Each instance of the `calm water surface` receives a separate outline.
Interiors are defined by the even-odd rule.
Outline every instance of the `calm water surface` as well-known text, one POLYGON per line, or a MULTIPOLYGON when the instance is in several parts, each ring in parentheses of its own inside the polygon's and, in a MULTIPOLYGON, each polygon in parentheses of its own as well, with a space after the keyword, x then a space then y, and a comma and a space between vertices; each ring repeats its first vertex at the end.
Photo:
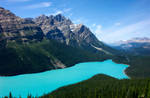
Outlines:
POLYGON ((120 64, 113 63, 112 60, 107 60, 103 62, 89 62, 76 64, 75 66, 69 68, 54 70, 40 73, 30 74, 20 75, 16 76, 4 77, 0 77, 0 96, 8 96, 9 92, 12 92, 12 95, 15 96, 21 96, 25 97, 29 94, 31 94, 34 96, 40 96, 46 93, 49 93, 57 89, 57 88, 65 86, 71 84, 77 83, 81 81, 86 80, 97 74, 104 74, 120 79, 127 78, 129 77, 124 74, 124 70, 128 67, 128 65, 120 64))

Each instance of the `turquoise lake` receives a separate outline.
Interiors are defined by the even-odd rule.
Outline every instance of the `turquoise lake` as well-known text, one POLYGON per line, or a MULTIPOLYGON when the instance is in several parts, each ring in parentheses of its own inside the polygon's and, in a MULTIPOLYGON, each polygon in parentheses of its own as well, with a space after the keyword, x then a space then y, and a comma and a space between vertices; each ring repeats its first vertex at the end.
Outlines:
POLYGON ((11 92, 13 96, 21 96, 25 97, 29 94, 31 94, 34 96, 41 96, 41 95, 49 93, 61 87, 72 84, 80 82, 84 80, 86 80, 97 74, 104 74, 120 79, 130 78, 124 73, 124 70, 129 66, 127 65, 121 64, 117 64, 115 63, 111 60, 107 60, 103 62, 89 62, 76 64, 75 66, 69 68, 54 70, 39 73, 20 75, 16 76, 4 77, 0 77, 0 96, 8 96, 9 94, 9 92, 11 92))

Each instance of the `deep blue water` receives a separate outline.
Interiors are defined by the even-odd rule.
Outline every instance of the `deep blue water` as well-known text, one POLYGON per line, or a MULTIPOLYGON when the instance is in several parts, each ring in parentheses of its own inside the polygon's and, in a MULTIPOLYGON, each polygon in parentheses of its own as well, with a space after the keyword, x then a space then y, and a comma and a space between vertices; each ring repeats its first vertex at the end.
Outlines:
POLYGON ((21 96, 25 97, 29 94, 31 94, 34 96, 40 96, 46 93, 49 93, 57 89, 57 88, 65 86, 71 84, 77 83, 81 81, 86 80, 97 74, 104 74, 120 79, 127 78, 129 77, 124 74, 124 70, 128 67, 128 65, 120 64, 113 63, 112 60, 107 60, 103 62, 89 62, 76 64, 75 66, 69 68, 54 70, 49 71, 45 72, 38 73, 32 74, 28 74, 15 76, 5 77, 0 77, 0 96, 4 96, 8 95, 11 90, 13 96, 21 96))

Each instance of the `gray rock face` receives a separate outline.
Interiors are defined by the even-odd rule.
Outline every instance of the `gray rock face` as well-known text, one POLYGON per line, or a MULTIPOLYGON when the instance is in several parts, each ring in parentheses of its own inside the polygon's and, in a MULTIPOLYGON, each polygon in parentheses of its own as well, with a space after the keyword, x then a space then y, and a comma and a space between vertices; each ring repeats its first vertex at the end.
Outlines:
POLYGON ((71 21, 60 14, 53 16, 54 15, 48 16, 42 15, 34 19, 30 18, 27 18, 23 19, 10 12, 9 10, 5 10, 4 8, 0 8, 0 41, 3 40, 12 40, 22 42, 26 42, 32 40, 42 40, 44 36, 45 37, 48 39, 51 39, 56 40, 67 45, 73 46, 73 47, 86 49, 91 51, 94 52, 98 51, 103 53, 105 49, 105 51, 110 51, 113 49, 111 49, 98 40, 95 36, 90 30, 89 28, 82 24, 73 24, 71 21))
POLYGON ((72 24, 70 20, 65 18, 65 17, 59 14, 60 15, 52 16, 52 15, 48 17, 49 16, 42 15, 38 17, 33 20, 38 26, 40 26, 45 34, 49 32, 52 28, 56 26, 58 28, 62 31, 68 30, 70 24, 72 24))
POLYGON ((113 46, 113 47, 120 50, 124 50, 124 51, 136 54, 145 55, 150 55, 150 38, 149 38, 143 37, 145 38, 134 38, 129 40, 123 41, 119 41, 118 43, 114 43, 117 45, 113 46))
POLYGON ((4 9, 5 8, 0 8, 0 74, 3 75, 15 75, 27 73, 46 71, 47 70, 59 68, 63 68, 67 67, 72 66, 77 63, 91 61, 96 61, 103 60, 109 57, 110 59, 111 54, 109 53, 112 49, 105 45, 101 42, 97 40, 97 39, 87 27, 81 24, 77 25, 72 23, 70 20, 59 14, 60 15, 52 16, 47 17, 49 16, 42 15, 34 19, 30 18, 27 18, 23 19, 19 17, 18 17, 9 11, 4 9), (66 44, 61 44, 61 43, 65 43, 66 44), (58 41, 60 42, 55 42, 58 41))
POLYGON ((0 24, 0 33, 4 32, 3 31, 2 27, 1 26, 0 24))
POLYGON ((22 41, 26 41, 30 39, 30 40, 35 39, 37 39, 38 40, 43 38, 43 33, 40 27, 38 27, 32 20, 24 19, 23 19, 19 17, 15 16, 16 15, 12 13, 8 10, 3 9, 5 8, 0 8, 0 30, 2 38, 3 39, 7 39, 11 40, 18 39, 22 41))
POLYGON ((57 40, 61 42, 64 42, 65 38, 61 31, 56 27, 52 27, 50 31, 46 33, 46 37, 49 39, 53 39, 57 40))
POLYGON ((67 44, 67 45, 78 46, 90 45, 91 44, 98 45, 102 44, 93 34, 85 25, 80 24, 76 25, 78 24, 73 24, 70 20, 65 18, 65 17, 60 14, 59 14, 55 16, 52 15, 48 17, 49 16, 42 15, 32 20, 39 26, 40 26, 44 33, 47 37, 47 38, 54 39, 58 40, 58 38, 60 42, 63 42, 67 44), (60 35, 58 36, 56 38, 56 35, 60 35), (55 35, 54 33, 55 31, 55 35))

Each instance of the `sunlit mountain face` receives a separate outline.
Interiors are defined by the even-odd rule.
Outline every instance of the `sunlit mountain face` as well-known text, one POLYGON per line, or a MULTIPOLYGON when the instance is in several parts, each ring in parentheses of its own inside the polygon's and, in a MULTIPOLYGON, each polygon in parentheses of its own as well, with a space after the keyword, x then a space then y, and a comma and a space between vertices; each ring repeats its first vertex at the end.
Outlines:
POLYGON ((145 55, 150 55, 150 38, 144 37, 142 38, 135 38, 128 40, 124 41, 120 41, 112 44, 113 47, 117 49, 126 51, 131 53, 145 55))
MULTIPOLYGON (((60 1, 52 0, 51 1, 45 0, 37 0, 39 1, 33 0, 1 0, 0 3, 3 8, 7 9, 16 14, 16 16, 19 16, 23 18, 38 18, 36 17, 41 16, 44 14, 47 16, 62 14, 64 16, 68 19, 68 18, 75 24, 82 24, 88 27, 97 38, 98 39, 106 43, 112 43, 116 41, 125 40, 132 39, 130 38, 137 37, 150 37, 150 27, 149 29, 150 21, 150 13, 149 15, 150 10, 149 6, 150 2, 149 0, 127 0, 123 2, 119 0, 115 2, 112 0, 108 1, 100 0, 93 1, 87 0, 83 1, 79 0, 72 0, 74 1, 66 0, 58 0, 60 1)), ((45 30, 47 29, 46 27, 45 30)))

